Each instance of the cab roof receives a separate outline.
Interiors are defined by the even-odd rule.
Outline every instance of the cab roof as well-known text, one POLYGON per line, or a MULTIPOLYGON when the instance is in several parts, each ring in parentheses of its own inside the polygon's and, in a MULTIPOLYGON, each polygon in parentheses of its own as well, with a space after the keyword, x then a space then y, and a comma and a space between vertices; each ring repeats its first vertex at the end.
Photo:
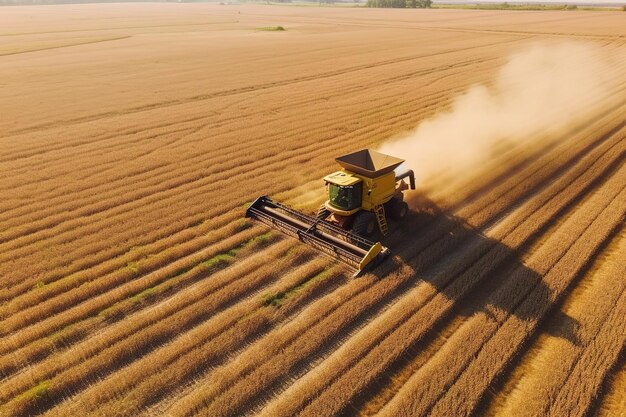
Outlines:
POLYGON ((338 171, 324 177, 324 181, 337 185, 342 186, 348 186, 353 185, 358 183, 362 180, 348 172, 344 171, 338 171))

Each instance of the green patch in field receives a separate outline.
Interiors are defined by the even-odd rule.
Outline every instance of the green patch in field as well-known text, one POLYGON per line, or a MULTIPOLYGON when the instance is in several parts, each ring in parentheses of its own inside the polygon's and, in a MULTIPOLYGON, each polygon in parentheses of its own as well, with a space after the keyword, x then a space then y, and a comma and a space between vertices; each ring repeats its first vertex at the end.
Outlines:
POLYGON ((263 31, 286 31, 286 29, 282 26, 270 26, 266 27, 262 27, 256 29, 258 30, 263 31))
POLYGON ((108 321, 116 321, 124 317, 123 306, 119 303, 114 304, 114 305, 102 310, 97 315, 108 321))
MULTIPOLYGON (((234 262, 239 252, 248 249, 257 249, 268 244, 277 238, 276 234, 269 232, 254 237, 237 246, 232 248, 225 252, 216 255, 208 259, 197 261, 177 270, 159 283, 109 307, 100 311, 97 315, 108 321, 115 321, 123 318, 126 313, 135 309, 138 304, 141 304, 174 288, 186 279, 181 276, 197 268, 204 273, 210 273, 219 268, 227 266, 234 262)), ((135 262, 131 262, 125 267, 135 273, 139 272, 139 267, 135 262)))
POLYGON ((50 380, 45 380, 40 382, 36 385, 23 393, 18 397, 21 399, 25 399, 36 400, 44 398, 48 395, 50 387, 50 380))
POLYGON ((236 230, 239 232, 247 229, 251 227, 252 227, 252 223, 250 221, 246 219, 242 219, 236 226, 236 230))
POLYGON ((285 254, 288 257, 299 255, 303 250, 303 246, 301 245, 295 245, 289 248, 288 248, 285 254))
POLYGON ((207 260, 179 269, 167 280, 155 286, 146 289, 130 298, 130 301, 135 304, 140 303, 164 292, 176 285, 176 280, 173 279, 197 267, 201 268, 205 271, 230 264, 234 259, 239 248, 234 248, 225 253, 219 254, 207 260))
POLYGON ((65 327, 49 336, 49 341, 58 347, 67 346, 80 339, 86 334, 85 330, 75 325, 69 325, 65 327))
POLYGON ((167 280, 153 287, 147 289, 136 295, 131 298, 134 302, 137 302, 161 293, 174 286, 177 281, 171 280, 198 267, 202 269, 205 272, 220 267, 225 266, 233 262, 237 253, 244 246, 242 245, 226 252, 216 255, 209 259, 185 267, 178 270, 167 280))
POLYGON ((279 306, 281 301, 281 295, 285 293, 267 293, 262 295, 262 302, 263 306, 279 306))
POLYGON ((274 241, 277 237, 272 231, 265 233, 257 236, 251 239, 247 243, 242 246, 246 247, 262 247, 274 241))
POLYGON ((208 269, 229 264, 233 261, 237 251, 234 249, 226 253, 220 254, 213 257, 208 260, 204 261, 200 264, 202 268, 208 269))
POLYGON ((34 284, 32 288, 33 290, 36 289, 44 288, 46 285, 47 284, 40 280, 34 284))
POLYGON ((127 266, 125 267, 135 274, 137 274, 139 271, 139 266, 137 262, 131 261, 133 262, 128 262, 127 266))
POLYGON ((146 289, 130 298, 130 300, 134 303, 139 303, 154 296, 158 294, 162 291, 161 290, 158 285, 154 287, 151 287, 146 289))
POLYGON ((132 253, 143 250, 148 246, 146 245, 141 245, 137 246, 133 246, 129 249, 127 253, 132 253))
POLYGON ((184 274, 188 272, 196 266, 194 265, 190 265, 182 268, 180 268, 173 273, 172 277, 175 277, 184 274))
POLYGON ((306 288, 318 282, 327 278, 331 275, 331 267, 327 267, 310 278, 305 280, 301 283, 285 291, 276 293, 267 293, 262 296, 262 304, 265 306, 272 306, 278 308, 280 308, 285 301, 290 298, 295 296, 306 288))

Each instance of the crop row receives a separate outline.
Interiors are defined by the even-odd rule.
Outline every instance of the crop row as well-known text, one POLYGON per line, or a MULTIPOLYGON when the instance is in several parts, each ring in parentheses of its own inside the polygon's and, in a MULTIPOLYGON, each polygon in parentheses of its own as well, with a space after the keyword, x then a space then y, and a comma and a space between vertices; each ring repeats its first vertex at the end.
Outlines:
MULTIPOLYGON (((383 283, 378 283, 373 285, 371 291, 367 291, 360 297, 343 297, 347 301, 330 316, 319 323, 312 329, 310 325, 305 327, 311 329, 306 333, 319 333, 323 328, 324 333, 332 335, 333 329, 343 322, 345 327, 352 320, 356 320, 363 311, 380 297, 393 292, 394 286, 399 286, 407 277, 402 278, 394 276, 387 276, 383 283), (378 287, 383 293, 377 296, 374 290, 378 287), (360 306, 356 311, 354 304, 360 306)), ((228 368, 223 369, 226 374, 218 376, 214 373, 211 376, 212 384, 204 390, 198 390, 195 395, 201 395, 207 398, 220 393, 216 390, 220 387, 214 382, 223 377, 231 381, 237 378, 242 389, 253 382, 256 390, 267 386, 270 372, 275 373, 274 369, 281 369, 283 374, 286 364, 280 366, 276 366, 272 363, 268 363, 268 366, 260 366, 256 363, 257 369, 249 375, 242 379, 238 377, 241 371, 233 372, 235 370, 228 368)), ((226 404, 235 405, 244 401, 250 394, 238 390, 233 392, 225 398, 214 405, 213 411, 224 410, 223 412, 233 411, 233 409, 225 406, 226 404)), ((257 362, 270 355, 274 348, 270 349, 266 345, 262 353, 252 350, 249 352, 250 363, 246 360, 242 358, 236 364, 238 368, 243 367, 242 372, 253 363, 257 362)), ((309 346, 305 351, 303 342, 312 347, 320 342, 309 340, 304 336, 298 339, 302 343, 292 343, 288 348, 298 353, 294 360, 304 354, 304 352, 309 351, 309 346)), ((448 247, 441 247, 436 251, 440 254, 444 253, 448 249, 450 244, 454 244, 454 240, 448 243, 448 247)), ((283 360, 287 360, 286 354, 282 354, 283 360)), ((271 342, 276 343, 276 337, 273 337, 271 342)), ((439 255, 435 255, 432 259, 437 259, 439 255)), ((315 315, 320 317, 320 312, 315 315)), ((188 410, 193 410, 193 406, 188 410)), ((285 347, 281 348, 284 352, 285 347)))
POLYGON ((598 255, 591 266, 574 288, 566 297, 561 308, 539 327, 540 334, 520 359, 518 364, 506 378, 494 399, 488 403, 487 415, 511 415, 522 416, 545 411, 566 379, 573 364, 593 338, 624 289, 618 277, 622 275, 618 258, 622 256, 626 242, 623 229, 598 255), (519 406, 523 402, 525 407, 519 406))
MULTIPOLYGON (((285 240, 274 245, 270 251, 263 251, 252 255, 228 268, 214 274, 212 279, 202 281, 184 291, 180 291, 165 302, 108 326, 101 332, 69 349, 4 381, 0 387, 0 400, 5 401, 11 398, 5 408, 13 414, 28 413, 37 407, 40 398, 18 395, 28 390, 33 381, 51 381, 46 401, 57 401, 69 391, 77 389, 86 384, 86 378, 96 372, 103 376, 121 366, 132 358, 144 355, 161 344, 200 323, 227 306, 235 300, 249 293, 251 286, 272 280, 277 272, 272 265, 267 265, 262 269, 257 268, 261 260, 279 262, 292 243, 285 240)), ((298 260, 298 256, 284 258, 287 264, 298 260)))
MULTIPOLYGON (((526 217, 511 215, 504 219, 489 237, 499 244, 483 239, 476 239, 476 245, 467 246, 443 268, 425 272, 427 285, 418 287, 385 314, 380 316, 360 334, 326 360, 337 365, 318 367, 316 371, 302 380, 300 389, 290 388, 288 397, 283 399, 270 411, 288 415, 300 411, 313 415, 320 411, 319 406, 334 413, 346 407, 348 401, 375 378, 381 375, 390 364, 428 332, 437 322, 448 314, 455 301, 460 299, 498 266, 511 258, 512 252, 539 231, 545 223, 551 221, 573 199, 585 191, 587 186, 593 179, 602 174, 605 160, 600 160, 596 167, 582 165, 577 169, 585 172, 581 180, 575 181, 562 194, 559 180, 544 192, 536 195, 520 210, 526 217), (550 197, 547 204, 541 202, 541 208, 533 210, 529 207, 542 201, 542 193, 550 197), (307 400, 314 401, 307 406, 307 400)), ((620 154, 615 152, 610 157, 619 158, 620 154)), ((433 385, 434 381, 429 380, 425 386, 433 385)), ((427 402, 416 400, 420 405, 427 402)))
MULTIPOLYGON (((81 285, 79 291, 64 293, 30 309, 18 311, 4 321, 6 331, 18 329, 6 338, 7 344, 1 348, 5 354, 9 349, 13 351, 40 337, 52 333, 103 310, 124 299, 132 296, 147 288, 153 287, 171 278, 183 275, 191 276, 199 270, 189 271, 191 266, 195 266, 207 260, 228 252, 238 247, 259 234, 259 229, 251 228, 236 234, 229 238, 217 235, 224 240, 215 242, 207 248, 201 249, 174 262, 164 264, 156 260, 156 268, 150 272, 150 259, 145 263, 131 263, 115 274, 105 276, 106 279, 97 280, 81 285), (36 314, 39 309, 43 316, 38 322, 36 314)), ((224 232, 229 233, 233 228, 227 228, 224 232)))
MULTIPOLYGON (((78 254, 74 254, 76 253, 72 254, 72 256, 76 255, 80 255, 78 254)), ((56 230, 55 231, 56 233, 56 230)), ((87 231, 86 230, 86 232, 87 232, 87 231)), ((112 232, 113 232, 113 231, 112 230, 112 232)), ((23 254, 22 253, 22 255, 23 255, 23 254)))
POLYGON ((450 412, 450 406, 460 415, 468 415, 474 408, 493 379, 502 372, 533 333, 538 323, 549 310, 611 232, 624 213, 615 208, 624 203, 614 197, 623 189, 623 177, 619 177, 584 206, 556 233, 522 266, 518 267, 508 278, 506 283, 488 299, 484 313, 477 314, 465 324, 434 359, 432 364, 419 372, 407 383, 385 411, 389 415, 396 413, 403 415, 423 415, 429 413, 443 415, 450 412), (445 368, 445 376, 441 371, 445 368))
POLYGON ((327 261, 322 258, 302 264, 281 275, 276 283, 263 290, 263 295, 255 295, 213 317, 187 333, 184 338, 180 338, 129 365, 101 382, 93 385, 87 390, 51 411, 53 413, 72 414, 82 412, 88 412, 103 415, 134 415, 187 380, 233 355, 247 343, 272 328, 277 326, 307 299, 304 293, 314 294, 322 285, 327 286, 330 280, 341 282, 337 273, 325 269, 327 261), (291 296, 285 295, 281 298, 278 294, 288 294, 299 292, 296 303, 285 303, 291 296), (156 364, 156 371, 146 375, 146 370, 153 370, 156 364), (119 398, 124 398, 120 405, 119 398))
MULTIPOLYGON (((205 126, 212 126, 212 135, 216 138, 211 142, 211 146, 219 146, 222 152, 198 155, 196 149, 189 149, 187 145, 197 144, 202 145, 202 135, 195 135, 194 141, 184 138, 178 139, 178 146, 185 144, 181 149, 181 158, 190 161, 200 158, 208 159, 203 166, 209 166, 211 160, 218 161, 240 156, 239 143, 230 139, 230 135, 235 134, 235 128, 226 123, 230 120, 237 122, 236 131, 238 135, 242 134, 251 137, 247 144, 251 147, 274 140, 283 140, 286 133, 291 134, 300 138, 310 136, 312 132, 308 126, 299 126, 296 122, 300 115, 298 111, 292 109, 298 105, 307 104, 306 100, 312 99, 310 94, 301 94, 305 98, 305 102, 289 101, 289 106, 277 107, 282 111, 280 117, 266 118, 254 118, 254 112, 250 115, 247 130, 242 132, 239 117, 226 117, 222 116, 218 119, 212 120, 210 114, 203 119, 193 118, 189 120, 196 122, 186 129, 199 129, 205 126), (278 122, 296 127, 296 130, 276 129, 269 127, 278 122), (265 126, 266 135, 260 136, 254 133, 261 125, 265 126), (289 114, 284 114, 285 110, 289 110, 289 114)), ((76 158, 82 173, 89 174, 91 170, 98 173, 98 177, 93 179, 101 180, 102 169, 116 163, 125 161, 128 157, 128 144, 120 140, 118 132, 114 135, 110 135, 110 141, 121 149, 116 150, 108 149, 102 146, 95 148, 91 144, 88 148, 99 152, 94 155, 73 155, 74 150, 60 154, 57 162, 49 157, 41 160, 46 162, 45 167, 49 174, 50 181, 52 186, 55 176, 53 171, 49 171, 58 164, 57 174, 67 174, 66 161, 70 158, 76 158), (102 158, 102 162, 98 162, 98 158, 102 158), (86 164, 82 168, 80 164, 86 164)), ((427 115, 431 113, 434 105, 440 106, 446 102, 460 87, 453 85, 445 89, 436 91, 430 94, 426 94, 419 97, 419 104, 415 107, 421 109, 414 116, 427 115)), ((372 114, 378 114, 385 110, 385 106, 380 106, 381 102, 387 101, 392 109, 395 105, 394 91, 383 90, 383 94, 380 98, 379 106, 374 109, 370 108, 361 113, 361 119, 357 122, 353 121, 354 126, 345 126, 351 129, 361 124, 372 114)), ((331 99, 337 97, 343 97, 342 101, 334 104, 339 104, 353 106, 358 102, 351 98, 346 102, 345 93, 354 93, 354 87, 346 89, 345 83, 338 86, 339 90, 331 87, 328 92, 316 90, 313 100, 318 94, 327 93, 326 98, 331 99)), ((131 143, 141 143, 142 147, 136 148, 144 153, 145 141, 158 139, 152 131, 163 126, 157 121, 154 127, 150 127, 138 137, 132 134, 124 136, 131 143)), ((49 200, 53 195, 58 196, 63 187, 54 187, 36 198, 49 200)), ((450 67, 446 67, 444 71, 449 71, 458 67, 470 64, 476 59, 471 59, 450 67)), ((324 129, 331 131, 336 131, 336 127, 331 123, 326 123, 324 129)), ((310 115, 312 117, 320 116, 319 112, 326 111, 322 109, 314 109, 310 115)), ((123 174, 109 168, 111 174, 123 179, 123 174)), ((386 78, 385 83, 396 82, 397 75, 386 78)), ((360 91, 368 91, 366 87, 359 84, 356 88, 360 91)), ((183 132, 167 131, 161 134, 183 134, 183 132)), ((314 134, 324 136, 325 130, 318 130, 314 134)), ((15 213, 11 213, 11 218, 6 219, 12 222, 15 217, 15 213)), ((28 173, 32 172, 32 162, 28 166, 28 173)), ((184 168, 171 163, 170 167, 184 168)), ((7 173, 13 173, 17 170, 8 170, 7 173)), ((458 81, 466 84, 467 80, 459 80, 458 81)), ((39 191, 42 184, 37 183, 39 191)), ((175 119, 178 125, 181 120, 175 119)), ((71 191, 76 192, 75 186, 71 191)), ((17 186, 24 186, 23 182, 17 186)), ((105 185, 111 182, 107 181, 105 185)))
MULTIPOLYGON (((135 229, 143 231, 150 223, 149 219, 159 215, 168 216, 167 208, 174 202, 168 200, 178 201, 183 198, 200 207, 206 206, 206 199, 210 190, 202 188, 200 193, 197 188, 205 183, 214 189, 221 184, 225 186, 240 177, 233 178, 231 174, 241 171, 237 170, 232 172, 226 172, 223 181, 216 184, 214 178, 197 181, 186 185, 189 195, 181 194, 182 190, 176 187, 168 193, 169 199, 158 193, 137 202, 118 207, 112 211, 107 211, 95 216, 91 216, 78 221, 73 221, 58 227, 47 230, 45 235, 55 236, 53 242, 62 247, 71 244, 66 250, 63 259, 83 259, 82 262, 75 262, 72 269, 53 267, 56 265, 48 264, 58 278, 61 272, 66 274, 89 266, 97 259, 107 259, 117 254, 122 248, 116 247, 116 252, 106 251, 88 262, 82 258, 86 256, 85 250, 89 250, 90 255, 102 248, 114 247, 120 239, 133 232, 127 229, 132 223, 136 223, 135 229), (112 241, 108 239, 99 245, 80 245, 87 237, 98 230, 105 229, 111 237, 117 237, 112 241), (122 220, 126 220, 124 233, 115 226, 120 225, 122 220), (124 217, 114 215, 123 209, 124 217), (72 247, 80 247, 81 251, 71 250, 72 247), (143 217, 138 215, 144 212, 143 217)), ((27 242, 19 241, 20 245, 30 244, 16 251, 5 247, 7 256, 12 253, 12 261, 7 257, 5 264, 8 269, 18 256, 24 256, 35 253, 37 245, 33 239, 43 239, 39 234, 33 234, 27 242)), ((178 230, 171 227, 166 227, 144 236, 142 240, 136 241, 137 236, 133 239, 136 246, 152 241, 155 237, 170 235, 178 230)), ((217 209, 209 210, 203 209, 193 213, 190 209, 183 224, 187 224, 202 220, 219 213, 212 213, 217 209)), ((36 275, 37 269, 27 269, 11 275, 23 287, 29 284, 28 280, 23 280, 25 274, 36 275)), ((258 174, 249 167, 241 178, 258 174)), ((241 200, 233 199, 226 209, 230 209, 234 206, 241 204, 241 200)), ((264 165, 259 163, 258 165, 266 174, 273 165, 264 165)), ((45 283, 50 282, 54 277, 38 278, 45 283)), ((318 144, 307 150, 313 151, 320 148, 324 145, 318 144)), ((277 166, 282 166, 284 162, 276 158, 277 166)), ((302 149, 292 154, 297 156, 302 149)), ((281 155, 281 159, 290 155, 281 155)), ((49 245, 53 241, 46 240, 49 245)), ((269 178, 275 180, 271 174, 269 178)), ((262 182, 259 186, 265 186, 262 182)))

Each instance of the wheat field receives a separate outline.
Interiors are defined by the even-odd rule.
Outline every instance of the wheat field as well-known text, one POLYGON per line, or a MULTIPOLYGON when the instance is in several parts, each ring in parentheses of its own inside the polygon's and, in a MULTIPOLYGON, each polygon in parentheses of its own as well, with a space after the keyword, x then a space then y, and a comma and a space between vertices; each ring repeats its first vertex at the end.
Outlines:
POLYGON ((195 416, 373 416, 584 416, 622 416, 626 414, 626 14, 620 12, 457 10, 383 10, 348 8, 158 3, 4 7, 0 11, 0 416, 195 416), (513 52, 539 41, 549 47, 564 41, 587 45, 608 64, 593 76, 611 82, 603 97, 578 96, 585 115, 554 129, 530 129, 527 141, 505 144, 462 175, 435 177, 408 196, 412 209, 405 223, 393 223, 384 241, 394 257, 363 277, 353 278, 347 267, 244 217, 247 205, 262 193, 311 214, 325 199, 322 177, 336 169, 334 157, 365 147, 375 148, 451 108, 456 97, 477 83, 493 89, 495 76, 513 52))

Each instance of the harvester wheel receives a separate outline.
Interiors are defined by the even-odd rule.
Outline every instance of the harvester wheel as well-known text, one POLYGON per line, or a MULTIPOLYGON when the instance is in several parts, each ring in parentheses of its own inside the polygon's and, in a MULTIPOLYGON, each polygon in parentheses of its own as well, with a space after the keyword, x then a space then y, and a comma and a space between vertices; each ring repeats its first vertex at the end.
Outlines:
POLYGON ((319 209, 317 213, 316 218, 319 220, 326 220, 330 214, 330 212, 323 204, 319 209))
POLYGON ((390 211, 390 217, 395 220, 402 220, 407 214, 409 209, 407 203, 403 201, 394 201, 390 211))
POLYGON ((352 232, 358 235, 366 237, 373 235, 377 228, 377 222, 375 214, 371 212, 362 210, 357 213, 353 223, 352 232))

